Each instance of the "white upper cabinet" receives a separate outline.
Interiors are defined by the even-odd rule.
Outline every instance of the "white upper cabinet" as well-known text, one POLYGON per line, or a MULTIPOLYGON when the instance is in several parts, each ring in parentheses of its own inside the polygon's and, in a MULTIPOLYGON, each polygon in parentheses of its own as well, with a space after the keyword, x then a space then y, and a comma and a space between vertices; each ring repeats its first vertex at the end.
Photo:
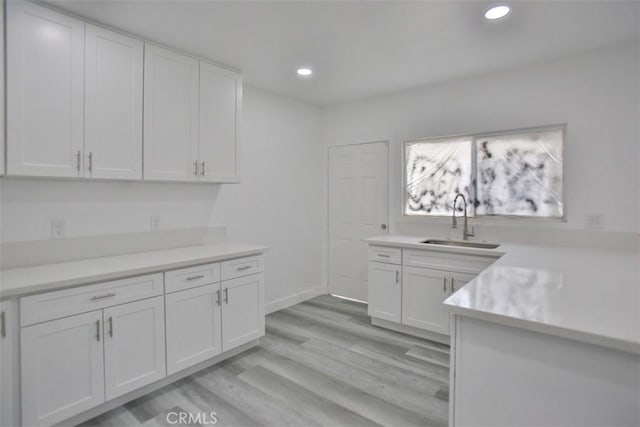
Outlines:
POLYGON ((14 175, 65 177, 76 177, 82 174, 83 122, 84 43, 84 22, 27 2, 9 1, 7 7, 7 173, 14 175))
POLYGON ((85 109, 84 171, 86 177, 121 179, 142 179, 142 114, 143 84, 143 42, 93 25, 86 24, 85 109))
POLYGON ((242 94, 242 78, 237 74, 200 61, 199 161, 200 165, 200 179, 205 181, 218 182, 239 182, 239 148, 238 144, 242 94))
MULTIPOLYGON (((5 138, 4 107, 5 103, 4 88, 4 31, 0 31, 0 175, 3 175, 5 171, 5 161, 4 157, 5 145, 5 138)), ((0 1, 0 22, 4 23, 4 2, 0 1)))
POLYGON ((144 180, 180 181, 196 181, 198 177, 198 110, 199 64, 197 60, 147 43, 145 47, 144 108, 144 180))

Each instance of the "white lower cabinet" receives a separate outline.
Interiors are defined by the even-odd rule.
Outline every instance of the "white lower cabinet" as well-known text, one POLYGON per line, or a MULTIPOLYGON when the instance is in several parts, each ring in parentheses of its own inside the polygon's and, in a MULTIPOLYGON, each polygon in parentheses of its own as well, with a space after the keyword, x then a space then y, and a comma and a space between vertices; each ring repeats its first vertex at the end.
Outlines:
POLYGON ((43 293, 20 298, 20 327, 18 327, 17 301, 4 301, 0 303, 2 311, 0 330, 0 426, 48 426, 67 421, 73 417, 107 402, 147 386, 152 389, 159 380, 257 339, 265 334, 263 257, 258 255, 209 264, 43 293), (19 384, 17 364, 12 359, 13 355, 20 359, 22 421, 11 411, 19 405, 12 399, 19 384), (221 269, 227 271, 226 276, 239 274, 243 276, 221 281, 221 269), (21 339, 19 356, 13 346, 17 345, 18 331, 21 339))
POLYGON ((394 322, 401 322, 402 318, 402 295, 401 272, 401 266, 376 262, 369 262, 368 280, 369 284, 368 307, 368 314, 372 317, 394 322))
POLYGON ((51 425, 104 402, 105 401, 102 326, 103 310, 89 312, 22 328, 21 338, 22 388, 22 424, 26 426, 51 425))
POLYGON ((169 375, 222 353, 221 328, 221 295, 220 284, 217 283, 172 293, 165 296, 166 311, 167 343, 167 371, 169 375))
POLYGON ((222 343, 223 351, 227 351, 238 346, 259 338, 265 334, 264 291, 264 274, 256 274, 222 282, 223 301, 222 310, 222 343))
POLYGON ((16 409, 18 405, 16 382, 17 382, 17 360, 16 356, 17 348, 17 310, 15 310, 15 301, 11 300, 0 301, 0 426, 5 427, 15 426, 19 425, 18 413, 16 409))
POLYGON ((107 400, 117 397, 165 377, 166 373, 165 364, 165 330, 164 301, 163 296, 129 303, 108 308, 104 310, 104 361, 105 391, 107 400))
POLYGON ((449 335, 449 316, 442 303, 450 294, 448 279, 449 273, 443 271, 410 267, 403 267, 402 292, 402 323, 406 325, 449 335))
POLYGON ((260 273, 171 293, 165 296, 167 333, 167 373, 172 374, 263 336, 265 332, 264 316, 264 274, 260 273))
MULTIPOLYGON (((443 302, 453 293, 475 278, 477 274, 490 265, 498 258, 494 255, 481 256, 429 250, 407 249, 372 245, 369 249, 368 278, 368 313, 374 320, 382 320, 395 323, 396 329, 406 333, 424 336, 421 332, 411 328, 416 328, 427 332, 432 339, 438 339, 450 335, 449 326, 450 315, 445 308, 443 302)), ((386 324, 391 328, 395 326, 386 324)))

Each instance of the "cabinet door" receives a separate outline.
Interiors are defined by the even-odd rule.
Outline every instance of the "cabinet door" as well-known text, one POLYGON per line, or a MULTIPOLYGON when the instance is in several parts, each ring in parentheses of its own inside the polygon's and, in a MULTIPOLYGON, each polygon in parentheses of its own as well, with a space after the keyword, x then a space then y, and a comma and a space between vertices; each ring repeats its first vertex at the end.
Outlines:
POLYGON ((208 359, 221 353, 221 292, 219 284, 198 287, 169 294, 165 296, 166 310, 167 352, 167 374, 169 375, 208 359))
POLYGON ((222 349, 226 351, 256 339, 264 335, 265 331, 264 314, 264 274, 256 274, 249 276, 243 277, 222 282, 223 303, 222 308, 222 349))
POLYGON ((238 139, 241 104, 242 81, 239 75, 212 65, 200 62, 199 141, 200 180, 218 182, 239 182, 239 158, 238 139))
POLYGON ((18 401, 16 394, 18 390, 16 386, 18 371, 18 367, 16 355, 17 347, 17 324, 17 314, 14 301, 0 301, 0 426, 15 426, 19 425, 16 408, 18 401))
POLYGON ((85 176, 100 178, 127 179, 142 179, 142 145, 143 45, 141 41, 101 28, 86 24, 85 108, 85 176))
POLYGON ((387 264, 376 262, 369 262, 368 271, 368 314, 372 317, 395 322, 401 322, 402 293, 401 277, 401 267, 398 265, 387 264))
MULTIPOLYGON (((4 111, 5 105, 4 86, 4 72, 5 68, 4 53, 4 31, 0 31, 0 176, 5 174, 5 161, 4 157, 5 149, 5 130, 4 111)), ((4 2, 0 0, 0 22, 4 23, 4 2)))
POLYGON ((452 294, 464 286, 469 282, 474 279, 477 275, 472 274, 455 272, 449 273, 450 281, 450 293, 452 294))
POLYGON ((102 310, 91 312, 25 327, 21 331, 22 420, 24 426, 51 425, 89 409, 104 402, 104 383, 102 327, 102 310))
POLYGON ((144 180, 193 181, 198 179, 197 161, 198 157, 198 113, 199 61, 152 45, 145 44, 144 85, 144 180))
POLYGON ((164 318, 164 297, 157 297, 112 307, 104 310, 105 364, 105 382, 106 398, 109 400, 165 377, 165 341, 164 318))
POLYGON ((28 2, 8 1, 7 9, 7 173, 14 175, 65 177, 82 176, 81 160, 83 143, 84 23, 79 20, 66 16, 28 2))
POLYGON ((449 318, 442 302, 450 295, 449 284, 449 273, 443 271, 410 267, 404 266, 403 270, 402 289, 402 324, 428 330, 443 334, 449 335, 449 318))

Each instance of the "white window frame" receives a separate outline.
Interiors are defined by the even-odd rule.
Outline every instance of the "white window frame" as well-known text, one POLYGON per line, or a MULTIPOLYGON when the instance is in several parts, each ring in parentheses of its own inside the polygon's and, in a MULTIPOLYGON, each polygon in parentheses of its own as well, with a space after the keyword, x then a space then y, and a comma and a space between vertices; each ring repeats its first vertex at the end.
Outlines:
POLYGON ((488 223, 502 221, 549 222, 554 223, 567 222, 566 183, 565 175, 566 133, 567 123, 522 128, 518 128, 498 131, 431 137, 416 138, 404 140, 401 146, 401 187, 401 217, 405 220, 417 221, 434 220, 431 222, 446 222, 442 219, 450 219, 452 215, 426 215, 422 214, 410 215, 406 214, 405 210, 408 200, 406 168, 407 164, 406 149, 407 145, 423 142, 444 142, 448 140, 471 139, 471 187, 470 192, 472 201, 475 201, 477 188, 475 182, 477 175, 477 140, 492 137, 505 135, 555 131, 562 131, 562 195, 563 213, 562 217, 551 217, 524 215, 514 215, 492 214, 475 215, 475 206, 467 201, 472 208, 467 207, 467 216, 488 223))

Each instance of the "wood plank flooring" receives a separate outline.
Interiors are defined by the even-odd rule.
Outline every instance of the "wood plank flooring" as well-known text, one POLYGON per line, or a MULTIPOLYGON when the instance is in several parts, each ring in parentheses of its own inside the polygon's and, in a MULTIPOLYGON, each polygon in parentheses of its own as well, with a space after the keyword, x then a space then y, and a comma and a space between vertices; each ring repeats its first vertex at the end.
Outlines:
MULTIPOLYGON (((176 414, 167 419, 167 414, 184 412, 202 416, 215 412, 216 426, 309 426, 446 426, 448 413, 449 347, 444 345, 371 326, 365 305, 324 295, 267 316, 265 336, 257 347, 86 422, 82 426, 175 426, 176 414)), ((188 425, 203 425, 214 420, 208 415, 200 424, 193 422, 188 425)))

